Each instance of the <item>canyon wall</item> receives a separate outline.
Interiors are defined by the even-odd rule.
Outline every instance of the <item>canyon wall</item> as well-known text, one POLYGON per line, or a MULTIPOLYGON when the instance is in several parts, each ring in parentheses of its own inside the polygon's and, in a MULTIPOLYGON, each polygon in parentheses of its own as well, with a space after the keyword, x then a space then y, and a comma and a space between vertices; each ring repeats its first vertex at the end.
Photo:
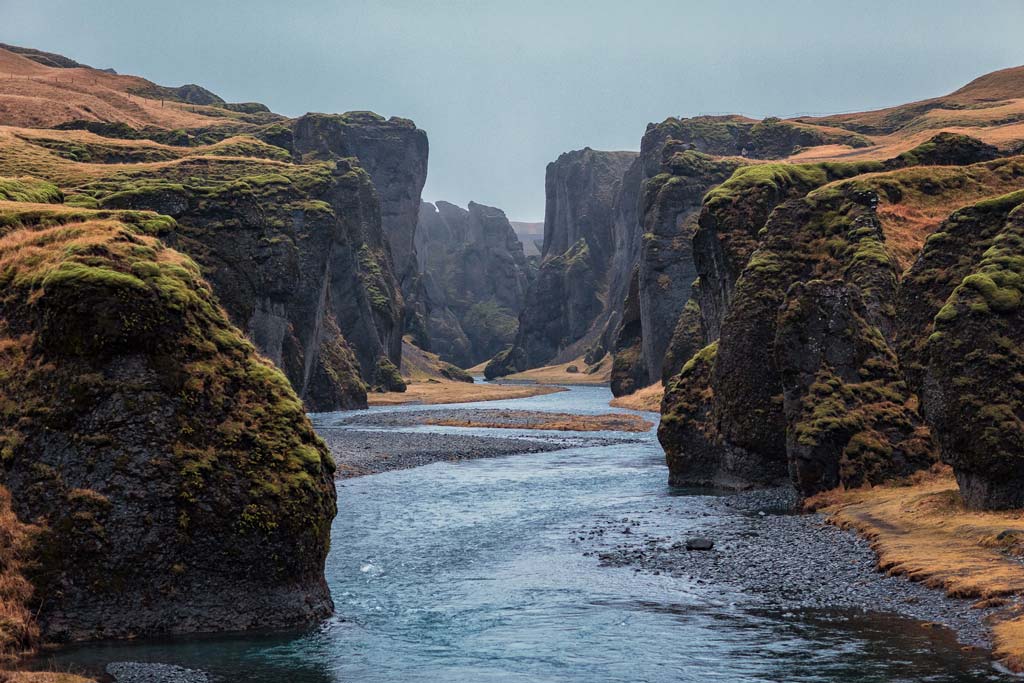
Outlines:
MULTIPOLYGON (((953 465, 969 505, 992 507, 1019 500, 1000 484, 1014 467, 1005 455, 982 457, 965 448, 966 432, 950 418, 967 401, 1000 403, 993 396, 949 391, 953 384, 985 369, 959 357, 965 339, 941 331, 966 309, 978 316, 986 306, 968 304, 972 271, 989 278, 1013 256, 994 265, 982 236, 1012 230, 1015 195, 1001 196, 1021 183, 1022 161, 1018 156, 998 160, 995 148, 963 136, 944 133, 908 152, 886 161, 746 166, 705 196, 692 246, 700 283, 695 299, 705 347, 685 361, 668 383, 659 432, 674 484, 712 484, 738 487, 790 480, 805 497, 841 485, 851 488, 926 467, 940 457, 953 465), (985 200, 973 209, 955 211, 971 201, 985 200), (1006 472, 994 477, 993 457, 1006 472)), ((996 452, 1009 454, 1003 440, 1017 438, 1004 418, 996 452)), ((1015 309, 1012 304, 995 317, 1010 330, 1015 309)), ((989 362, 999 355, 988 335, 973 341, 992 350, 989 362)), ((993 394, 1012 396, 1005 386, 989 381, 993 394)), ((1014 276, 994 275, 1003 283, 988 291, 999 293, 1014 276)), ((672 348, 669 356, 680 360, 688 351, 672 348)), ((999 358, 1012 366, 1013 355, 999 358)))
POLYGON ((0 449, 3 481, 17 517, 27 523, 23 567, 33 587, 26 604, 45 639, 61 641, 300 625, 329 615, 334 608, 323 575, 335 505, 334 466, 283 374, 263 358, 228 319, 195 261, 165 245, 177 226, 172 218, 146 212, 83 209, 65 206, 56 186, 0 178, 0 282, 0 404, 0 449))
POLYGON ((523 307, 535 273, 513 228, 501 210, 471 202, 466 210, 447 202, 440 201, 435 204, 425 203, 421 205, 416 237, 416 246, 429 314, 427 330, 432 350, 444 360, 462 367, 469 367, 489 358, 513 342, 518 328, 517 315, 523 307))
POLYGON ((615 209, 624 175, 637 157, 634 152, 604 152, 587 148, 563 154, 547 166, 545 182, 546 198, 543 248, 539 270, 519 317, 519 328, 513 345, 494 357, 485 372, 489 378, 549 363, 570 360, 585 353, 600 339, 605 327, 602 315, 606 310, 612 261, 615 257, 615 209))

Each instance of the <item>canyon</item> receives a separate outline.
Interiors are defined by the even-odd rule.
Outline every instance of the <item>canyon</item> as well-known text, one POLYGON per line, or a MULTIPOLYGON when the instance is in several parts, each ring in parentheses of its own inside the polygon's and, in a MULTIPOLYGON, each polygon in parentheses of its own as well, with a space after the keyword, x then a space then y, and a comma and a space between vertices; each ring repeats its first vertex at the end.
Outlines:
MULTIPOLYGON (((409 119, 363 111, 286 117, 254 102, 232 103, 197 85, 169 87, 33 49, 0 47, 0 265, 0 523, 0 577, 14 588, 2 599, 14 626, 0 631, 0 653, 14 658, 43 644, 303 626, 328 618, 339 596, 324 569, 350 547, 331 547, 339 532, 352 547, 394 556, 337 528, 339 478, 362 476, 430 508, 417 476, 441 490, 481 502, 479 486, 493 485, 510 509, 527 496, 503 478, 501 462, 446 477, 454 461, 513 456, 537 466, 507 465, 522 482, 538 476, 537 505, 568 500, 598 526, 572 530, 576 544, 633 521, 560 486, 541 457, 593 459, 604 496, 629 469, 628 448, 643 456, 642 481, 658 479, 676 492, 702 487, 728 491, 751 512, 821 509, 876 539, 880 555, 893 550, 880 541, 922 510, 985 521, 979 541, 961 552, 984 556, 1014 578, 964 589, 1006 634, 1022 622, 1013 609, 1024 588, 1011 561, 1024 551, 1012 528, 989 533, 1024 506, 1024 312, 1024 66, 986 74, 949 95, 886 109, 833 116, 752 119, 737 115, 672 118, 647 125, 635 151, 572 150, 546 165, 543 228, 478 202, 423 201, 430 152, 427 133, 409 119), (609 400, 658 390, 661 413, 598 415, 609 400), (451 403, 481 390, 498 406, 404 411, 398 402, 451 403), (554 387, 508 387, 501 381, 528 381, 532 370, 554 387), (537 412, 516 412, 502 397, 523 401, 537 412), (900 508, 899 486, 919 508, 900 508), (899 517, 882 524, 870 507, 899 517), (394 472, 429 464, 422 475, 394 472)), ((588 546, 603 564, 681 575, 687 565, 652 531, 650 548, 588 546)), ((747 522, 704 498, 692 504, 719 520, 732 549, 757 545, 731 532, 747 522)), ((1024 638, 997 642, 1007 667, 1024 667, 1024 638)), ((809 522, 772 521, 774 533, 819 540, 809 522)), ((655 529, 664 521, 630 501, 625 509, 655 529)), ((931 578, 936 569, 916 556, 898 563, 931 578)), ((834 537, 850 558, 870 553, 846 536, 834 537)), ((587 478, 577 464, 557 461, 578 480, 587 478)))

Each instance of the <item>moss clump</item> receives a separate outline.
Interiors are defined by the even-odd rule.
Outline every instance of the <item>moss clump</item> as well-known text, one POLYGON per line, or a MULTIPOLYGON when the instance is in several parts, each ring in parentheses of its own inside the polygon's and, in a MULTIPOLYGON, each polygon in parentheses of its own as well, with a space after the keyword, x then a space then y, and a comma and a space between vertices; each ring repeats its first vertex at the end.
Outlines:
POLYGON ((374 390, 381 392, 406 392, 407 386, 398 368, 387 357, 382 357, 378 359, 375 369, 374 380, 374 390))
POLYGON ((32 177, 12 178, 0 177, 0 201, 28 202, 33 203, 61 203, 64 198, 63 193, 53 184, 32 177))
POLYGON ((1024 354, 1018 341, 1024 329, 1024 309, 1020 306, 1024 277, 1024 211, 1018 207, 1011 212, 977 263, 954 290, 934 320, 934 333, 928 337, 923 401, 942 447, 943 459, 954 467, 966 502, 972 507, 985 508, 1019 507, 1024 501, 1020 477, 1024 439, 1024 354))

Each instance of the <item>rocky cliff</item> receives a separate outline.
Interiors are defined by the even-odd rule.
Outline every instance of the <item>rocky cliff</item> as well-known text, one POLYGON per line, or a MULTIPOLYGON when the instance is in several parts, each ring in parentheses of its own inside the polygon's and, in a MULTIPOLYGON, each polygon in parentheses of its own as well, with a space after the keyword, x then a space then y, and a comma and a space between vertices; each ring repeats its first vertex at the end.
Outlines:
POLYGON ((632 152, 604 152, 587 148, 563 154, 547 166, 545 183, 546 201, 542 260, 536 280, 527 295, 526 304, 519 317, 519 329, 513 346, 497 355, 488 366, 487 375, 493 377, 553 362, 562 362, 583 354, 599 340, 606 326, 605 310, 609 295, 611 265, 616 256, 615 222, 616 206, 624 176, 638 155, 632 152))
MULTIPOLYGON (((681 316, 677 328, 693 328, 714 345, 695 354, 668 383, 660 432, 674 483, 713 483, 734 486, 774 483, 788 476, 804 496, 834 487, 873 483, 926 466, 941 454, 956 467, 967 499, 983 506, 1008 495, 971 467, 982 459, 965 455, 964 444, 950 439, 966 436, 949 416, 965 407, 950 400, 952 382, 964 382, 967 372, 939 342, 940 308, 955 320, 947 298, 968 290, 956 285, 974 269, 992 269, 981 253, 1000 230, 1014 204, 1013 195, 955 212, 963 203, 1012 190, 1021 182, 1021 158, 994 159, 995 149, 960 135, 943 134, 889 161, 803 165, 751 165, 736 170, 728 180, 705 195, 692 249, 701 284, 693 301, 699 310, 699 326, 690 312, 681 316)), ((694 342, 685 335, 673 341, 669 356, 677 364, 694 342)))
POLYGON ((418 335, 423 328, 425 311, 416 255, 415 235, 421 200, 421 192, 426 179, 429 147, 426 133, 416 127, 412 121, 396 117, 386 119, 372 112, 349 112, 341 115, 308 114, 295 122, 292 150, 299 159, 322 158, 326 159, 354 157, 357 164, 369 174, 381 204, 381 227, 390 247, 393 270, 405 299, 405 327, 418 335))
POLYGON ((447 202, 440 201, 435 204, 422 203, 416 237, 416 246, 429 314, 427 329, 431 347, 444 360, 463 367, 469 367, 489 358, 513 342, 518 328, 517 315, 524 305, 527 292, 535 273, 513 228, 501 210, 471 202, 466 210, 447 202))
MULTIPOLYGON (((0 156, 11 172, 51 179, 66 191, 69 203, 92 208, 151 209, 176 218, 176 230, 166 239, 198 261, 233 321, 256 343, 258 349, 282 368, 310 411, 364 406, 367 387, 398 391, 404 387, 398 369, 406 320, 419 320, 402 296, 399 271, 414 298, 419 294, 413 237, 428 153, 425 134, 408 121, 362 113, 333 116, 314 114, 290 120, 275 115, 270 123, 212 105, 213 110, 193 105, 187 115, 198 127, 168 132, 155 123, 139 130, 120 122, 67 121, 67 130, 0 129, 3 140, 0 156)), ((156 87, 133 77, 119 77, 102 85, 133 90, 156 87)), ((0 59, 28 62, 25 58, 0 51, 0 59)), ((124 104, 125 117, 140 107, 124 104)))
MULTIPOLYGON (((326 616, 333 610, 323 573, 335 503, 333 464, 284 376, 232 325, 194 261, 165 245, 177 229, 173 218, 145 212, 83 209, 66 205, 0 201, 0 463, 13 510, 29 526, 23 566, 34 588, 25 600, 46 639, 71 640, 295 625, 326 616)), ((36 181, 0 179, 0 199, 61 202, 59 189, 36 181)))

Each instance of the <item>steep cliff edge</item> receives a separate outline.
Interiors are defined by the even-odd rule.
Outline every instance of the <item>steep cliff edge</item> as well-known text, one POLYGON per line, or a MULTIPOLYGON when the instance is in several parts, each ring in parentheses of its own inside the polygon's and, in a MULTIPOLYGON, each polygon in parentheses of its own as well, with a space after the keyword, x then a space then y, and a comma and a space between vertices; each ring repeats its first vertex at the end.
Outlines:
POLYGON ((356 157, 358 165, 369 174, 381 203, 381 226, 390 248, 393 269, 405 301, 405 327, 417 335, 423 330, 425 311, 417 261, 415 239, 423 186, 426 180, 429 149, 427 135, 410 120, 397 117, 387 119, 372 112, 350 112, 340 115, 308 114, 295 121, 292 151, 300 160, 356 157))
MULTIPOLYGON (((1018 157, 989 161, 994 149, 956 136, 940 135, 912 152, 885 162, 810 165, 756 165, 743 168, 706 196, 693 249, 700 272, 699 304, 704 335, 716 342, 713 360, 704 361, 701 372, 680 372, 668 386, 660 435, 676 482, 711 480, 741 485, 777 482, 786 471, 804 496, 839 485, 872 484, 926 465, 939 455, 928 426, 932 426, 945 458, 956 460, 944 442, 954 430, 949 420, 943 427, 921 392, 922 378, 935 364, 931 320, 959 277, 966 277, 983 246, 964 236, 942 237, 953 228, 936 228, 962 204, 1019 188, 1024 167, 1018 157), (700 454, 703 463, 694 467, 690 453, 700 454)), ((1005 216, 1013 202, 1002 199, 956 213, 945 224, 978 226, 968 218, 1005 216)), ((975 238, 999 229, 975 232, 975 238)))
POLYGON ((604 152, 586 148, 563 154, 546 168, 545 189, 546 194, 544 241, 540 269, 519 318, 519 328, 514 344, 494 358, 487 368, 487 377, 500 376, 532 367, 569 360, 583 354, 602 334, 606 325, 602 315, 607 309, 610 266, 615 256, 615 207, 624 176, 638 155, 633 152, 604 152))
MULTIPOLYGON (((174 219, 146 212, 86 210, 68 205, 0 202, 0 468, 17 517, 32 524, 25 572, 35 588, 27 601, 46 639, 71 640, 293 625, 328 616, 333 607, 323 574, 335 504, 333 464, 284 376, 259 355, 219 307, 196 262, 164 245, 175 231, 174 219)), ((0 181, 0 187, 33 201, 60 201, 58 188, 29 181, 0 181)))
POLYGON ((501 210, 472 202, 464 209, 447 202, 440 201, 435 204, 422 203, 416 237, 416 246, 429 314, 427 329, 431 347, 444 360, 462 367, 470 367, 493 356, 513 342, 518 328, 517 315, 523 307, 535 273, 513 228, 501 210))
MULTIPOLYGON (((406 323, 416 328, 418 304, 407 305, 401 293, 402 284, 419 297, 413 237, 426 166, 427 136, 406 119, 385 120, 373 114, 310 115, 293 120, 235 112, 221 101, 182 109, 170 103, 139 126, 139 115, 152 113, 145 93, 157 87, 147 81, 76 68, 58 69, 47 87, 9 113, 12 120, 47 120, 63 111, 60 130, 0 127, 0 158, 10 173, 49 179, 64 189, 70 203, 85 207, 149 209, 176 217, 176 228, 168 241, 197 260, 232 319, 283 370, 310 411, 365 407, 367 389, 400 390, 405 386, 398 372, 406 323), (90 98, 92 93, 73 90, 73 71, 88 71, 103 88, 125 91, 124 99, 107 94, 108 120, 77 119, 46 97, 90 98), (396 257, 405 281, 399 282, 396 257)), ((0 49, 2 67, 34 74, 45 66, 0 49)))

